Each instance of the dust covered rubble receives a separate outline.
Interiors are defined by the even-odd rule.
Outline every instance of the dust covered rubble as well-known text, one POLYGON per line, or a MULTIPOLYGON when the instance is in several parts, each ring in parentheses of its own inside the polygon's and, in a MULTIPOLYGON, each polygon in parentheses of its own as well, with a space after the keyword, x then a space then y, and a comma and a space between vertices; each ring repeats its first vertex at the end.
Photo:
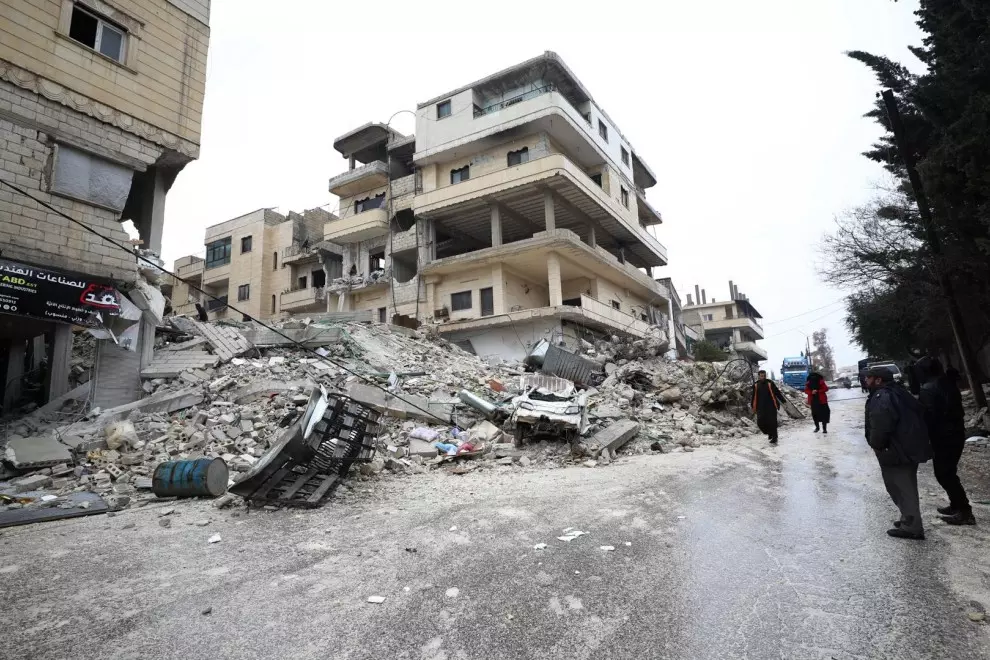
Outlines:
MULTIPOLYGON (((8 438, 52 436, 73 450, 72 459, 0 482, 0 494, 23 489, 25 480, 57 496, 86 491, 99 494, 113 509, 139 505, 155 498, 149 490, 154 467, 165 461, 219 456, 227 463, 234 481, 262 456, 306 407, 311 390, 319 384, 345 394, 351 384, 369 379, 396 396, 440 403, 453 414, 439 413, 436 418, 402 419, 384 415, 375 459, 350 471, 352 479, 374 479, 383 473, 415 474, 441 468, 457 475, 479 470, 559 467, 593 460, 592 465, 608 465, 618 453, 591 446, 594 435, 625 419, 638 423, 638 433, 618 454, 682 450, 743 437, 756 431, 747 411, 751 380, 749 366, 674 362, 664 357, 661 341, 583 343, 583 354, 601 364, 608 375, 598 388, 588 389, 588 426, 574 444, 544 440, 517 447, 511 423, 491 424, 479 411, 459 404, 457 395, 463 389, 505 408, 523 391, 524 364, 479 358, 430 333, 382 325, 340 323, 340 339, 319 349, 340 367, 298 347, 257 348, 212 368, 188 370, 176 377, 145 380, 145 392, 152 397, 189 396, 196 402, 168 412, 79 411, 74 422, 66 423, 65 410, 31 415, 11 422, 8 438), (446 455, 436 444, 476 450, 446 455)), ((18 504, 0 500, 0 510, 18 504)), ((285 327, 299 327, 300 321, 290 321, 285 327)))

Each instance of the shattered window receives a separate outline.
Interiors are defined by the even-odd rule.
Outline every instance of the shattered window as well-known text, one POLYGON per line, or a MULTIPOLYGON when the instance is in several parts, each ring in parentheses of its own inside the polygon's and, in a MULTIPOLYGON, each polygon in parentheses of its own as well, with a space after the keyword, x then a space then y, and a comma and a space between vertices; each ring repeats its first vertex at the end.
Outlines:
POLYGON ((470 179, 470 169, 468 165, 461 168, 452 170, 450 171, 450 180, 451 184, 457 184, 470 179))
POLYGON ((72 9, 72 14, 69 29, 69 37, 74 40, 120 63, 124 60, 126 31, 75 3, 72 9))

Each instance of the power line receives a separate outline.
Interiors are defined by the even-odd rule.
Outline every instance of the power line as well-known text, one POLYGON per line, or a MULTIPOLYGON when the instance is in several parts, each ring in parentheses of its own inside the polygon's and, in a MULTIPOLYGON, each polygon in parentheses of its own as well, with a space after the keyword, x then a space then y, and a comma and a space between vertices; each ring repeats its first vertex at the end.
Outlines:
POLYGON ((765 322, 764 325, 768 325, 782 322, 795 319, 817 311, 831 307, 837 304, 846 302, 846 298, 842 298, 840 299, 821 307, 809 310, 793 316, 781 319, 765 322))
MULTIPOLYGON (((788 330, 768 336, 764 336, 764 340, 802 330, 799 328, 793 328, 788 330)), ((828 317, 838 312, 844 310, 833 310, 824 315, 816 318, 809 321, 805 322, 805 325, 809 324, 828 317)))
POLYGON ((110 244, 134 256, 202 294, 213 300, 222 304, 245 318, 258 324, 290 342, 306 352, 315 355, 321 360, 331 364, 382 391, 386 396, 397 399, 437 420, 443 424, 448 424, 448 421, 406 399, 388 390, 374 381, 342 364, 324 356, 273 327, 252 316, 185 279, 168 270, 140 254, 136 254, 132 249, 102 234, 85 223, 75 219, 57 208, 30 194, 21 188, 1 178, 1 183, 52 212, 57 214, 110 244))

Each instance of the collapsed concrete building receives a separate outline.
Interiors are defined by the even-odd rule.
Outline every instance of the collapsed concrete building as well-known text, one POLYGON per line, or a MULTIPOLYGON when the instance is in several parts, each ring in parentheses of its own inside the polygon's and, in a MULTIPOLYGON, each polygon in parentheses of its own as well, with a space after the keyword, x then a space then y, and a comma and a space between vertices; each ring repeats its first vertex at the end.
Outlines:
MULTIPOLYGON (((417 105, 415 136, 405 136, 383 124, 369 123, 336 138, 333 146, 348 162, 348 170, 330 179, 329 190, 340 199, 338 212, 325 223, 321 247, 310 243, 306 253, 325 252, 341 276, 328 270, 321 293, 298 294, 304 302, 284 298, 261 310, 261 318, 315 311, 370 314, 374 320, 410 326, 431 325, 444 337, 474 353, 520 360, 542 338, 577 349, 580 341, 616 335, 638 338, 668 336, 672 314, 669 288, 653 279, 653 269, 667 264, 667 249, 648 231, 663 221, 646 199, 646 190, 656 184, 656 177, 607 114, 557 55, 549 52, 417 105)), ((230 292, 248 282, 246 273, 240 282, 230 277, 230 292)), ((181 270, 200 267, 186 260, 175 265, 181 270)), ((291 268, 284 258, 278 268, 291 268)), ((205 268, 204 285, 212 277, 205 268)))

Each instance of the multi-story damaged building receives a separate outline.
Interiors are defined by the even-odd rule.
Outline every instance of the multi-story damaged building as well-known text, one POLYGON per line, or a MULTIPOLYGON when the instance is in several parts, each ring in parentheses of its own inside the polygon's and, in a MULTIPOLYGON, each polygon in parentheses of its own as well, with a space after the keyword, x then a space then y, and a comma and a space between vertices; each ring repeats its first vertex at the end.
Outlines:
POLYGON ((684 325, 695 329, 706 340, 725 350, 730 351, 755 363, 767 359, 768 355, 764 348, 755 342, 764 339, 764 332, 761 321, 762 317, 745 294, 740 293, 737 286, 730 280, 729 285, 730 296, 728 300, 723 302, 709 301, 705 290, 695 286, 694 300, 688 293, 687 304, 681 313, 684 325))
MULTIPOLYGON (((4 398, 8 407, 17 401, 23 381, 38 369, 46 373, 45 392, 52 397, 65 392, 73 326, 118 313, 121 297, 138 282, 138 265, 132 251, 118 247, 38 203, 36 198, 120 244, 131 242, 121 222, 132 220, 145 249, 160 251, 166 194, 182 167, 198 156, 209 36, 209 0, 136 0, 124 3, 101 0, 0 0, 0 178, 19 190, 0 184, 0 263, 4 278, 0 285, 0 335, 4 398)), ((118 346, 101 344, 108 379, 121 389, 140 392, 139 365, 112 355, 118 346)), ((155 321, 142 319, 136 361, 150 362, 155 321)))
POLYGON ((415 137, 401 135, 381 124, 369 124, 338 138, 334 145, 349 161, 348 171, 331 179, 330 190, 340 197, 340 217, 326 226, 325 239, 343 246, 344 276, 356 278, 337 290, 338 310, 375 309, 381 320, 403 318, 436 325, 443 336, 481 353, 520 358, 542 337, 573 344, 580 338, 619 333, 639 337, 665 330, 669 293, 651 277, 652 268, 667 264, 666 250, 646 229, 662 220, 646 199, 645 190, 657 183, 654 175, 614 123, 557 55, 550 52, 418 105, 415 137))
POLYGON ((323 239, 324 226, 334 217, 324 209, 317 208, 298 213, 281 214, 271 209, 261 209, 206 228, 205 257, 188 256, 175 260, 173 272, 180 278, 167 289, 174 313, 198 315, 198 304, 210 319, 229 318, 240 321, 242 316, 231 310, 228 303, 241 312, 254 318, 265 319, 285 313, 307 313, 327 310, 326 283, 341 276, 341 257, 338 246, 325 245, 323 239))

